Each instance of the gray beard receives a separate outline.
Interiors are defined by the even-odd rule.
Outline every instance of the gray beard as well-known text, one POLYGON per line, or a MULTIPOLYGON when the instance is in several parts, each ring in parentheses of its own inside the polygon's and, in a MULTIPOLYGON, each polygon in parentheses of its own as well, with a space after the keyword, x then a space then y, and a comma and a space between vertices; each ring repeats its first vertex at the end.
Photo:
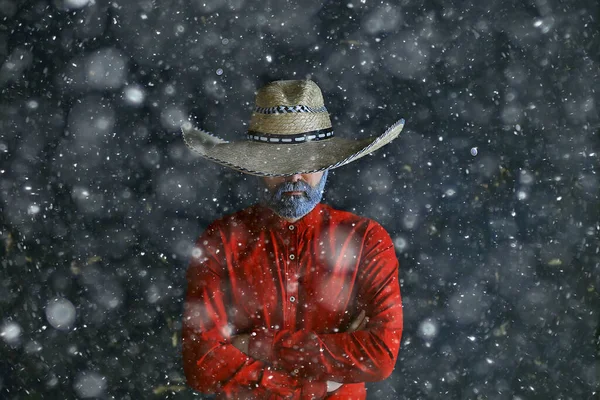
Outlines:
POLYGON ((261 180, 260 191, 259 195, 260 203, 268 207, 283 218, 298 219, 304 216, 314 209, 314 208, 322 199, 324 189, 328 174, 328 170, 326 170, 318 184, 314 188, 304 181, 292 182, 285 182, 281 184, 271 193, 261 180), (305 191, 305 195, 297 196, 284 195, 283 193, 290 191, 305 191))

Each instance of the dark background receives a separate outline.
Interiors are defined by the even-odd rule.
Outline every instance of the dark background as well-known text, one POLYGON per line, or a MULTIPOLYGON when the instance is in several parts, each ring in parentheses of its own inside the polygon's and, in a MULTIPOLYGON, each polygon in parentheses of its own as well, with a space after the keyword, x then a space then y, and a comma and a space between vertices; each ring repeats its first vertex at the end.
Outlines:
POLYGON ((600 6, 596 0, 396 1, 349 0, 338 2, 227 0, 80 0, 32 1, 0 0, 0 338, 0 399, 83 398, 118 399, 201 398, 185 387, 179 354, 184 275, 194 240, 212 220, 256 202, 255 179, 200 159, 185 148, 178 128, 188 117, 204 129, 231 141, 244 137, 257 88, 270 80, 312 78, 322 87, 337 135, 353 139, 379 134, 400 117, 406 118, 405 130, 397 140, 368 157, 330 172, 324 203, 378 220, 392 235, 400 262, 406 328, 395 372, 387 381, 369 385, 369 399, 598 399, 600 367, 597 347, 600 305, 599 137, 600 133, 600 6))

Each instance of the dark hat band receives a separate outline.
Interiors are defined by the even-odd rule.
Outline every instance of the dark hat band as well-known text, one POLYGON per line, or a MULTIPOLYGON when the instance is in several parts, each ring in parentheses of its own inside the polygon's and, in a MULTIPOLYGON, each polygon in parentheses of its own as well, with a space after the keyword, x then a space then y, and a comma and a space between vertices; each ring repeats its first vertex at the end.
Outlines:
POLYGON ((294 106, 287 106, 265 107, 256 107, 254 111, 255 113, 264 114, 277 114, 300 113, 326 113, 327 111, 326 107, 323 106, 316 108, 304 105, 296 105, 294 106))
POLYGON ((328 128, 326 129, 318 130, 297 134, 269 134, 253 131, 248 131, 247 137, 250 141, 254 141, 264 143, 288 143, 286 144, 300 143, 310 141, 316 141, 328 139, 334 136, 333 128, 328 128))

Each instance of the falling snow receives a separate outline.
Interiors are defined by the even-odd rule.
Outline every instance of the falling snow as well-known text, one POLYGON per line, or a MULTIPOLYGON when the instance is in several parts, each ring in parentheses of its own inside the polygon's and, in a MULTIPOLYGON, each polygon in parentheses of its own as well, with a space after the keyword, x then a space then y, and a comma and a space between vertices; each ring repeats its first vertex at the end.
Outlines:
MULTIPOLYGON (((364 0, 339 2, 220 0, 184 2, 59 0, 45 2, 0 0, 0 399, 43 398, 199 398, 186 386, 181 364, 181 320, 186 268, 198 236, 213 220, 257 202, 256 179, 203 160, 185 148, 180 133, 181 124, 193 123, 228 141, 244 139, 256 89, 269 80, 312 78, 323 90, 336 135, 355 140, 378 134, 403 116, 407 127, 397 140, 372 155, 330 172, 323 202, 377 220, 389 232, 399 260, 404 314, 404 332, 396 369, 386 381, 368 383, 368 399, 593 399, 600 394, 600 230, 598 161, 600 126, 600 6, 596 0, 513 2, 402 2, 364 0)), ((347 254, 324 254, 326 261, 346 257, 349 271, 357 265, 361 248, 350 246, 347 254)), ((332 309, 340 305, 328 299, 326 284, 318 290, 325 306, 332 309)))

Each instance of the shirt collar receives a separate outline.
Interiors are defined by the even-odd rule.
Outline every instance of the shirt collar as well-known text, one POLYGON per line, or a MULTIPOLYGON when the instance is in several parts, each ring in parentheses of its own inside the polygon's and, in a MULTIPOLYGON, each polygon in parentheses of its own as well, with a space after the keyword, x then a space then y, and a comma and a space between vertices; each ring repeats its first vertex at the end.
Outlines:
POLYGON ((267 206, 259 203, 260 204, 256 204, 257 215, 261 224, 262 225, 268 228, 284 229, 289 229, 292 225, 301 231, 313 228, 323 220, 323 213, 326 206, 321 203, 319 203, 307 214, 295 222, 289 222, 280 216, 267 206))

